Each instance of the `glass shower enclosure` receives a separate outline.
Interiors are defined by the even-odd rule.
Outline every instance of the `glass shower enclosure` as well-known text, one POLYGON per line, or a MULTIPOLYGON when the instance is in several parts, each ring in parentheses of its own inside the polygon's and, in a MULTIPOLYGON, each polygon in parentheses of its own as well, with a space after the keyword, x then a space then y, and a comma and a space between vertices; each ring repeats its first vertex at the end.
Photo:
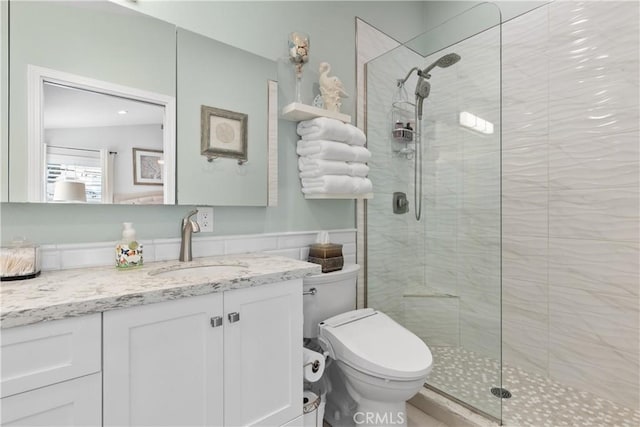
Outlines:
POLYGON ((501 210, 501 20, 499 8, 484 2, 410 41, 366 63, 366 125, 369 148, 372 152, 370 176, 375 188, 374 197, 366 204, 366 258, 367 306, 382 310, 425 341, 433 354, 433 367, 425 385, 497 419, 501 418, 501 210), (415 117, 422 103, 422 120, 415 117))

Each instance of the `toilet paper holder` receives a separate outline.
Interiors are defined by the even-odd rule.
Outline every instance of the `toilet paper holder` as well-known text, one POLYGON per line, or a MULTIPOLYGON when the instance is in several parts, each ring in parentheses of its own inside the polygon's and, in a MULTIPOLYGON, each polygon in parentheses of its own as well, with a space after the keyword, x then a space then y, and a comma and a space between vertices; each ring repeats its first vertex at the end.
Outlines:
MULTIPOLYGON (((306 368, 307 366, 311 366, 312 372, 316 374, 321 367, 321 361, 317 359, 315 360, 310 361, 303 365, 303 368, 306 368)), ((317 353, 325 359, 328 357, 328 353, 323 351, 321 351, 317 353)))
POLYGON ((314 375, 320 368, 320 362, 319 360, 315 360, 312 362, 310 362, 303 366, 305 366, 306 367, 310 365, 311 365, 311 371, 313 371, 314 375))
POLYGON ((308 363, 304 365, 304 367, 308 366, 312 366, 312 371, 313 373, 317 373, 320 367, 320 362, 319 360, 315 360, 313 361, 308 363))

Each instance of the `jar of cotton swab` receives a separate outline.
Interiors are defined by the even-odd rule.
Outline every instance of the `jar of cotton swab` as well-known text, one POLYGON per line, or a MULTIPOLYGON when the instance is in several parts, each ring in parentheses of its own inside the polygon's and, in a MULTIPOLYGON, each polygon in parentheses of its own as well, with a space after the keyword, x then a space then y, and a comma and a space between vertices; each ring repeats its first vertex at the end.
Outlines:
POLYGON ((0 281, 22 280, 34 278, 40 275, 40 247, 23 239, 16 239, 10 243, 0 247, 0 281))

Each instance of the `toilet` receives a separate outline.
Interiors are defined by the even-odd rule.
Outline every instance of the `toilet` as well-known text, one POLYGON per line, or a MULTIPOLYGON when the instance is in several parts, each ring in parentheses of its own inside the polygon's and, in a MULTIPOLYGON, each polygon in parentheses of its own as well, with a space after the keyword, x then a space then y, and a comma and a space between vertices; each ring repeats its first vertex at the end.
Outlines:
POLYGON ((428 347, 421 339, 380 311, 370 308, 355 310, 357 276, 360 266, 351 264, 339 271, 306 277, 304 281, 304 337, 311 342, 315 342, 327 353, 329 358, 323 379, 328 389, 325 418, 333 427, 362 425, 371 426, 406 426, 406 402, 421 389, 432 367, 432 355, 428 347))

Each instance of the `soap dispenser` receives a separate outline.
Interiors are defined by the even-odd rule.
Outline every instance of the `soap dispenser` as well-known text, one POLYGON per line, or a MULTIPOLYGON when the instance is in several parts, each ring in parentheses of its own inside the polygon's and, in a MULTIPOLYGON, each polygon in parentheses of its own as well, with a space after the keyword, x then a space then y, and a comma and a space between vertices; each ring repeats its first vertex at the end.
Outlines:
POLYGON ((131 222, 124 222, 123 224, 122 237, 120 242, 116 246, 116 268, 121 269, 125 269, 139 267, 143 266, 143 247, 136 241, 136 232, 131 222))

